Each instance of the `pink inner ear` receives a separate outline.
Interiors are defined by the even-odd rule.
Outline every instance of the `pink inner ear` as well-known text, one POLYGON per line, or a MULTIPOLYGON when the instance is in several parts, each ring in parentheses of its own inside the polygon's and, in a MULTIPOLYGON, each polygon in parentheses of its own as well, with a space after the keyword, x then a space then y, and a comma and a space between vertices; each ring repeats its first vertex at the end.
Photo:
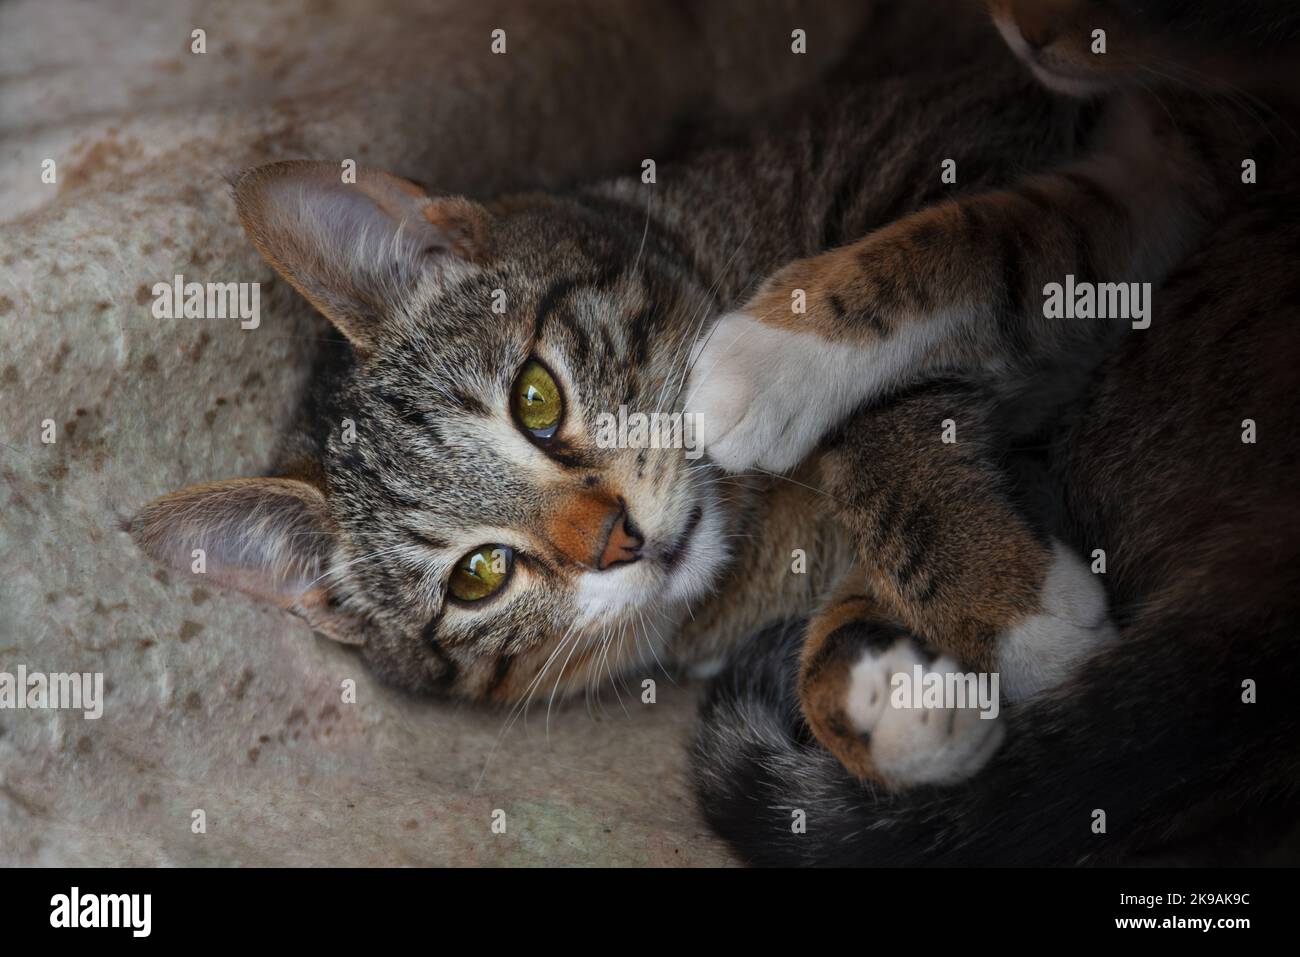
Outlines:
POLYGON ((480 206, 462 198, 431 199, 416 185, 375 170, 357 169, 355 183, 343 181, 342 169, 328 162, 289 161, 256 168, 242 175, 234 187, 237 209, 246 230, 264 257, 339 328, 360 349, 371 349, 381 335, 384 318, 395 311, 429 268, 445 256, 470 261, 480 257, 485 247, 487 214, 480 206))
POLYGON ((311 597, 307 590, 323 592, 325 585, 319 581, 335 539, 322 492, 307 483, 292 479, 247 479, 190 487, 152 502, 137 515, 132 524, 132 536, 147 554, 159 561, 222 586, 234 588, 284 608, 311 597))

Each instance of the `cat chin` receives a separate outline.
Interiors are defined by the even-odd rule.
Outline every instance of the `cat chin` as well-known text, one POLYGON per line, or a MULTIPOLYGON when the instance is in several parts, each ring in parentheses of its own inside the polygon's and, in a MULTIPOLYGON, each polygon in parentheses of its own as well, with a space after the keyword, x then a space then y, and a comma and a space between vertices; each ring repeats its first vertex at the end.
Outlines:
POLYGON ((1085 99, 1108 92, 1110 85, 1099 78, 1068 74, 1051 69, 1042 63, 1039 56, 1024 38, 1018 24, 1011 18, 999 16, 994 18, 995 25, 1008 46, 1022 62, 1028 66, 1042 85, 1051 90, 1071 97, 1085 99))
POLYGON ((1112 85, 1093 78, 1070 75, 1056 72, 1040 65, 1031 63, 1031 68, 1037 78, 1044 86, 1053 91, 1077 99, 1086 99, 1102 95, 1112 90, 1112 85))

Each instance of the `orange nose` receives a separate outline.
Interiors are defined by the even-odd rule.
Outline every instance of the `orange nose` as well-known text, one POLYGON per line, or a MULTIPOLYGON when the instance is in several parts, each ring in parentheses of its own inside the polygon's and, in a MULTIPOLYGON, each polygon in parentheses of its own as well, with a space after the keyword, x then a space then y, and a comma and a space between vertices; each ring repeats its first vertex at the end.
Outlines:
POLYGON ((639 550, 644 541, 629 529, 626 511, 621 511, 611 526, 597 567, 602 570, 617 564, 636 562, 640 556, 639 550))
POLYGON ((1042 0, 1032 0, 1032 2, 1020 2, 1014 6, 1014 18, 1026 43, 1034 50, 1039 50, 1049 45, 1056 39, 1061 19, 1067 15, 1068 9, 1073 4, 1064 0, 1049 2, 1042 0))
POLYGON ((582 492, 571 496, 552 508, 546 531, 551 542, 564 557, 576 564, 601 570, 620 564, 638 561, 643 542, 632 523, 622 502, 604 493, 582 492))

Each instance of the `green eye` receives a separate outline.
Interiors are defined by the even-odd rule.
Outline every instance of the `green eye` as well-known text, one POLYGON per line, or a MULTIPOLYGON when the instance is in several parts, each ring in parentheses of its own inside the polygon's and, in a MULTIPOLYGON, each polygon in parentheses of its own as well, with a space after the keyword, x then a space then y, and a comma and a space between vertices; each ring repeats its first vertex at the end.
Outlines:
POLYGON ((513 562, 513 551, 504 545, 485 545, 469 553, 459 561, 450 578, 449 591, 452 596, 465 602, 476 602, 493 595, 501 589, 508 578, 513 562))
POLYGON ((523 367, 512 388, 512 405, 514 414, 520 426, 538 439, 550 439, 557 431, 563 412, 563 403, 559 388, 548 370, 537 360, 531 359, 523 367))

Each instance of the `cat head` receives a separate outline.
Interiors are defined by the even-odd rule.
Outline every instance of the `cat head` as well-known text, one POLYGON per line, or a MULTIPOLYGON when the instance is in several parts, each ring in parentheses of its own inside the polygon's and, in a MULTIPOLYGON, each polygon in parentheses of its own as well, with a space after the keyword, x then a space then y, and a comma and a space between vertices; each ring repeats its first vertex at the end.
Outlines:
POLYGON ((1294 56, 1300 47, 1300 11, 1291 0, 1088 0, 986 0, 994 22, 1010 47, 1048 88, 1073 96, 1086 97, 1128 88, 1177 87, 1228 90, 1244 87, 1284 88, 1289 93, 1294 76, 1294 56))
POLYGON ((433 197, 409 182, 362 168, 350 184, 331 163, 283 162, 246 172, 235 183, 235 202, 246 231, 262 255, 348 338, 356 357, 327 406, 319 458, 286 475, 219 482, 186 488, 148 504, 133 520, 132 533, 145 553, 188 572, 201 549, 208 581, 242 590, 294 612, 327 635, 362 647, 383 675, 410 688, 478 698, 517 699, 544 683, 542 694, 587 686, 654 655, 695 603, 711 591, 726 563, 727 514, 708 470, 688 457, 689 435, 674 434, 665 419, 659 448, 643 436, 627 448, 610 442, 609 415, 679 411, 685 366, 702 318, 716 309, 686 263, 637 220, 629 230, 612 202, 530 195, 484 205, 457 197, 433 197))

